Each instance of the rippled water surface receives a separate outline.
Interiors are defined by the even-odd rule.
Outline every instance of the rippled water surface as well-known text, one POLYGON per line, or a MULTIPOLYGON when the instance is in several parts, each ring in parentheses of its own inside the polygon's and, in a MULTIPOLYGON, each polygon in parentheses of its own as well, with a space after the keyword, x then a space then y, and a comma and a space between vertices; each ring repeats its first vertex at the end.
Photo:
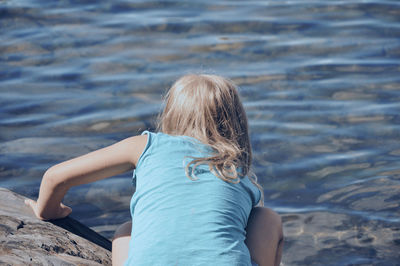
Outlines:
MULTIPOLYGON (((254 155, 254 167, 265 190, 265 203, 283 216, 286 243, 283 258, 283 265, 397 265, 400 252, 400 31, 400 1, 390 1, 175 1, 2 1, 0 6, 0 185, 31 197, 37 197, 41 176, 48 167, 61 161, 110 144, 146 129, 154 129, 154 117, 160 109, 161 96, 177 77, 190 72, 211 72, 232 78, 239 86, 249 118, 254 155)), ((73 216, 109 238, 117 225, 129 219, 128 205, 132 193, 130 173, 70 190, 64 201, 73 208, 73 216)))

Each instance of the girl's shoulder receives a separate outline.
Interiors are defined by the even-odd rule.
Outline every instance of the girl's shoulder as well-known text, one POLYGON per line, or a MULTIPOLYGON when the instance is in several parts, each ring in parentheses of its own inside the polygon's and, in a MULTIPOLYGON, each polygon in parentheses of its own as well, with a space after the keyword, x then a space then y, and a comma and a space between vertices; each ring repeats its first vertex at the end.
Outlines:
POLYGON ((129 137, 125 139, 120 142, 121 151, 119 152, 125 152, 129 154, 131 158, 132 163, 136 166, 138 162, 140 157, 148 143, 148 137, 149 136, 141 134, 143 135, 140 135, 129 137))

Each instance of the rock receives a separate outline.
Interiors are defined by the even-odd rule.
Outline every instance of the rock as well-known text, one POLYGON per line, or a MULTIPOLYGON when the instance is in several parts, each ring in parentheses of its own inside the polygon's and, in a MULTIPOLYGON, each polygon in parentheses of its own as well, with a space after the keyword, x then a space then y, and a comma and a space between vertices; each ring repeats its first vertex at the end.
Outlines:
POLYGON ((75 220, 69 217, 62 219, 50 221, 42 221, 36 218, 30 208, 24 204, 25 197, 12 192, 4 188, 0 188, 0 264, 5 265, 111 265, 111 242, 87 227, 75 220))
POLYGON ((400 233, 398 221, 386 221, 373 219, 373 217, 365 217, 348 213, 343 213, 331 212, 327 211, 314 211, 302 213, 291 213, 281 214, 284 228, 285 241, 282 262, 283 265, 392 265, 398 265, 398 261, 400 249, 400 233))

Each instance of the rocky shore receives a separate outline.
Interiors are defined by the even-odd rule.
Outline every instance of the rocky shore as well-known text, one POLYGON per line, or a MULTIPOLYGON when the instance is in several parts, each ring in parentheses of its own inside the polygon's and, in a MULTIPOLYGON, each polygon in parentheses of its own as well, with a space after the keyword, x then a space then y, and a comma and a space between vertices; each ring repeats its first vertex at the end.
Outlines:
MULTIPOLYGON (((360 263, 364 265, 389 265, 385 262, 390 258, 394 260, 399 255, 400 237, 398 223, 380 221, 342 213, 334 213, 327 211, 314 211, 316 212, 293 213, 281 213, 284 227, 285 241, 282 265, 351 265, 360 263)), ((25 197, 0 187, 0 265, 111 265, 111 242, 86 226, 71 218, 43 222, 36 218, 30 208, 24 204, 25 197)))
POLYGON ((62 219, 50 221, 42 221, 36 218, 30 208, 24 204, 25 197, 3 188, 0 188, 0 265, 111 265, 111 242, 84 225, 69 217, 62 219))

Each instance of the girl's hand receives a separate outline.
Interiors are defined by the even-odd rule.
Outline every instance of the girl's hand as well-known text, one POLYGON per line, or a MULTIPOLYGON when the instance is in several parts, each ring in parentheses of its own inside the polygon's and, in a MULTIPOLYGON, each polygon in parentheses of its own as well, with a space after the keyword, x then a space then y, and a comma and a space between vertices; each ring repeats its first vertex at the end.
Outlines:
POLYGON ((43 217, 40 213, 40 211, 38 205, 36 201, 30 199, 26 199, 25 202, 25 204, 31 207, 36 217, 40 219, 40 220, 44 220, 59 219, 67 217, 72 211, 72 209, 62 203, 60 203, 59 207, 56 209, 51 211, 51 215, 46 215, 46 217, 43 217))

